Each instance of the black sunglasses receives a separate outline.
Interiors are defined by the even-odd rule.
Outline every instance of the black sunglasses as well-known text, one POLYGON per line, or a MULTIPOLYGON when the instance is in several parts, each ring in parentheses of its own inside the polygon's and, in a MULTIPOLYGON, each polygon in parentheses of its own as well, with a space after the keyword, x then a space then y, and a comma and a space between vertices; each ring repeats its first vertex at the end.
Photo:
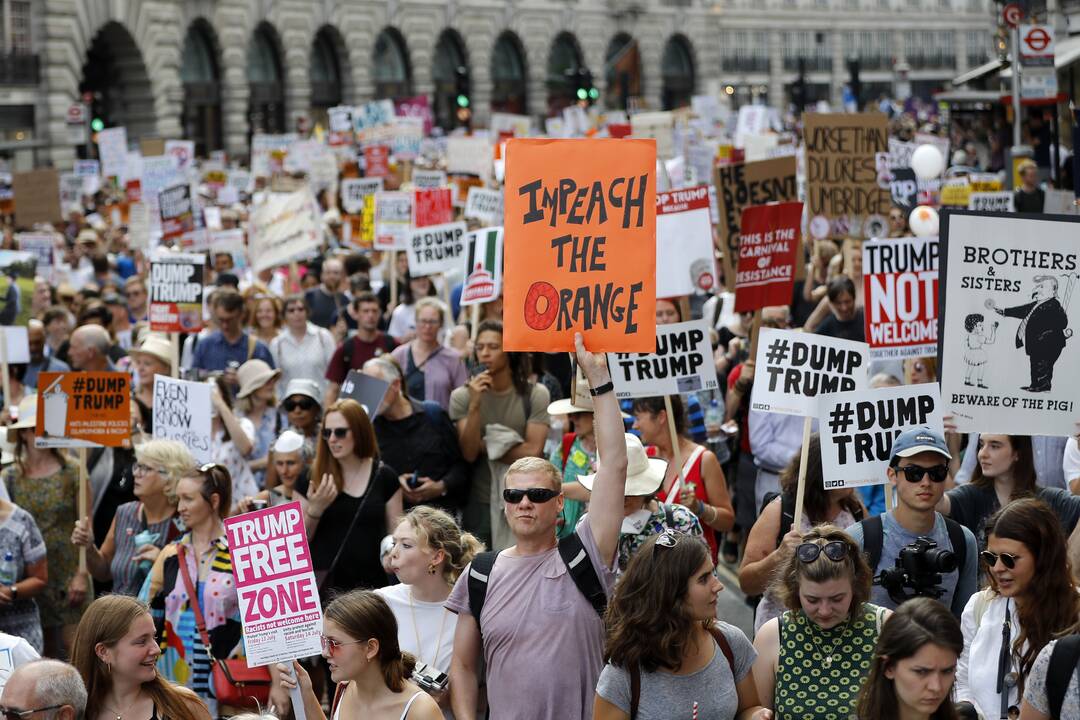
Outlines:
POLYGON ((291 412, 297 409, 308 411, 317 406, 316 402, 310 398, 304 397, 296 400, 288 399, 282 404, 286 412, 291 412))
POLYGON ((0 706, 0 717, 4 720, 24 720, 36 713, 61 708, 65 705, 53 705, 45 707, 27 710, 18 710, 11 708, 0 706))
POLYGON ((842 541, 829 541, 823 545, 811 542, 804 543, 799 545, 796 552, 798 559, 804 563, 813 563, 823 552, 829 560, 836 562, 844 561, 848 554, 848 545, 842 541))
POLYGON ((980 552, 980 557, 990 569, 996 565, 999 558, 1007 569, 1014 569, 1017 562, 1020 556, 1007 553, 995 553, 987 550, 980 552))
POLYGON ((332 436, 338 439, 342 439, 346 437, 349 432, 349 427, 339 427, 337 428, 324 428, 322 431, 322 436, 325 440, 329 440, 331 436, 332 436))
POLYGON ((503 490, 503 499, 510 504, 519 504, 526 495, 531 503, 538 504, 542 504, 548 502, 558 496, 561 492, 546 488, 535 487, 526 489, 514 489, 508 488, 503 490))
POLYGON ((924 475, 928 475, 933 483, 940 483, 945 481, 948 475, 948 466, 943 464, 930 467, 924 467, 917 465, 898 466, 897 470, 904 473, 905 480, 914 483, 922 482, 924 475))

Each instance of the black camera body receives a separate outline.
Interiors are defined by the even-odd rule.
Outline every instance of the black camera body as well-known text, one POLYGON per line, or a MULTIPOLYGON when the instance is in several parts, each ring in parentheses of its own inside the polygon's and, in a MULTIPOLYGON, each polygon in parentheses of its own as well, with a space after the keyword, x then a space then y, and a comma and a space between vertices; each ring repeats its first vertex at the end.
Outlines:
POLYGON ((898 604, 914 597, 940 598, 946 592, 941 586, 943 574, 951 572, 957 568, 956 556, 952 551, 939 547, 936 541, 928 537, 920 537, 911 543, 901 548, 894 567, 883 570, 873 582, 885 588, 892 600, 898 604), (905 589, 911 589, 911 594, 907 593, 905 589))

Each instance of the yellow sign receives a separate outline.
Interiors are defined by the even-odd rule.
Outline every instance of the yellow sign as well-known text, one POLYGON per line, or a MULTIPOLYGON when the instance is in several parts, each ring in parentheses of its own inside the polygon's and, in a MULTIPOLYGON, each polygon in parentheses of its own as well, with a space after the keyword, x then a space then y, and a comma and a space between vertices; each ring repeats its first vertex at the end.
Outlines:
POLYGON ((970 194, 973 188, 966 177, 944 180, 942 183, 940 191, 940 204, 943 206, 956 206, 967 208, 970 194))

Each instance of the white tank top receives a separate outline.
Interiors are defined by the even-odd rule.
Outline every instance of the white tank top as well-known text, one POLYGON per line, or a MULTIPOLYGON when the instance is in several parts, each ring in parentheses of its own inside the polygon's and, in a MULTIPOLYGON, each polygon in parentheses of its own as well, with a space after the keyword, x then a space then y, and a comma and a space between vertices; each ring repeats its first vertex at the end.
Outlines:
MULTIPOLYGON (((407 716, 412 704, 419 696, 423 694, 422 690, 414 694, 408 701, 399 719, 400 720, 406 720, 407 716)), ((332 720, 341 720, 340 713, 340 702, 335 709, 333 715, 332 720)))

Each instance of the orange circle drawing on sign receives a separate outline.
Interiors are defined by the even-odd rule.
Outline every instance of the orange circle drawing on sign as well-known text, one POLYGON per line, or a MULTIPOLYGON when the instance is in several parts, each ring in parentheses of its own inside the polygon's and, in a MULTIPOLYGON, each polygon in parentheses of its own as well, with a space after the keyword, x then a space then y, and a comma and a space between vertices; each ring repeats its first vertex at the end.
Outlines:
POLYGON ((1049 45, 1051 40, 1049 35, 1042 27, 1035 27, 1030 30, 1024 39, 1025 44, 1032 50, 1038 52, 1046 49, 1049 45))

